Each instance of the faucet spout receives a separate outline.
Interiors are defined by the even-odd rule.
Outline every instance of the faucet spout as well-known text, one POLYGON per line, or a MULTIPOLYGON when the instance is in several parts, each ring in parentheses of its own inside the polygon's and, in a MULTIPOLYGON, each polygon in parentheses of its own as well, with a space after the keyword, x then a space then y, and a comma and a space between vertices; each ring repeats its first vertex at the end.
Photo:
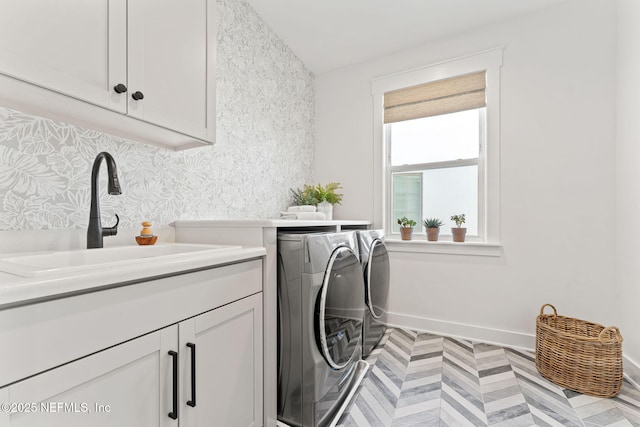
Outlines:
POLYGON ((98 186, 100 166, 103 160, 106 161, 108 178, 108 192, 112 195, 121 195, 121 188, 118 180, 116 163, 112 156, 106 152, 101 152, 96 157, 93 164, 91 179, 91 201, 89 225, 87 232, 87 248, 103 248, 103 236, 117 235, 117 226, 120 218, 116 215, 117 222, 113 227, 103 228, 101 221, 99 202, 99 191, 98 186))

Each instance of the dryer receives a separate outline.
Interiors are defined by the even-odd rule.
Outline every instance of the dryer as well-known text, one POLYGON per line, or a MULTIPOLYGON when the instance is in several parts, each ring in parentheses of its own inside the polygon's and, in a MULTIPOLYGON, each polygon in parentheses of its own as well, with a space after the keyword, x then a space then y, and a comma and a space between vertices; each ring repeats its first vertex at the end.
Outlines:
POLYGON ((387 310, 390 276, 390 267, 389 258, 384 241, 384 230, 358 230, 357 234, 359 246, 359 252, 362 268, 365 290, 365 311, 363 321, 363 358, 366 358, 384 335, 386 328, 383 317, 387 310))
POLYGON ((364 286, 355 232, 336 233, 279 233, 278 238, 278 418, 280 422, 297 427, 317 427, 334 426, 356 391, 370 365, 361 360, 361 338, 364 309, 364 286))

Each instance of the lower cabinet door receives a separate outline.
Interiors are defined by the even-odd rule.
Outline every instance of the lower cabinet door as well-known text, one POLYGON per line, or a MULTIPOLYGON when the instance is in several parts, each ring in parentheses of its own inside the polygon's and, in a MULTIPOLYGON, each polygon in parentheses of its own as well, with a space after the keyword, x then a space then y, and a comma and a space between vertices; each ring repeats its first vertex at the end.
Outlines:
POLYGON ((168 352, 175 349, 178 328, 174 326, 132 340, 16 383, 0 390, 0 400, 3 405, 0 415, 0 426, 5 427, 93 427, 134 426, 138 427, 177 426, 179 422, 167 416, 173 409, 173 358, 168 352))
POLYGON ((260 427, 263 423, 262 311, 262 294, 260 293, 179 323, 179 341, 181 372, 181 426, 197 427, 208 426, 241 427, 260 427))

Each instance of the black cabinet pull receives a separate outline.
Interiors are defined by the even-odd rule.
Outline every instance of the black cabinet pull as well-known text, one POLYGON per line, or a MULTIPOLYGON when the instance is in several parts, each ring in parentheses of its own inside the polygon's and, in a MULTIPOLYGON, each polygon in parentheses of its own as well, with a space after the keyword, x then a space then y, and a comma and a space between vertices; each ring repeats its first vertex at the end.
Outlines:
POLYGON ((137 91, 132 94, 132 98, 137 101, 138 100, 142 100, 144 97, 143 93, 139 91, 137 91))
POLYGON ((188 406, 195 407, 196 405, 196 344, 192 343, 185 344, 191 349, 191 399, 186 402, 188 406))
POLYGON ((124 84, 121 83, 114 86, 114 91, 119 94, 127 92, 128 89, 127 88, 124 84))
POLYGON ((178 353, 174 351, 169 351, 168 354, 173 358, 172 362, 173 376, 172 401, 173 411, 168 413, 169 418, 176 420, 178 417, 178 353))

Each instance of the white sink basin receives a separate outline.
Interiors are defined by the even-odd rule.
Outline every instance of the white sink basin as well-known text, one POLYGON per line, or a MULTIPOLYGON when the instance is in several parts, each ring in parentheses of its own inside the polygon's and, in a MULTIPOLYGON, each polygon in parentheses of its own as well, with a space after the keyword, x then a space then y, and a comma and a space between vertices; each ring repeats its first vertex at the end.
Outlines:
POLYGON ((33 277, 46 275, 63 274, 99 269, 121 267, 143 263, 156 262, 166 263, 188 259, 195 256, 205 256, 222 251, 241 248, 240 246, 191 244, 162 244, 150 246, 134 246, 114 247, 98 249, 85 249, 65 251, 57 251, 0 256, 0 271, 25 277, 33 277))

